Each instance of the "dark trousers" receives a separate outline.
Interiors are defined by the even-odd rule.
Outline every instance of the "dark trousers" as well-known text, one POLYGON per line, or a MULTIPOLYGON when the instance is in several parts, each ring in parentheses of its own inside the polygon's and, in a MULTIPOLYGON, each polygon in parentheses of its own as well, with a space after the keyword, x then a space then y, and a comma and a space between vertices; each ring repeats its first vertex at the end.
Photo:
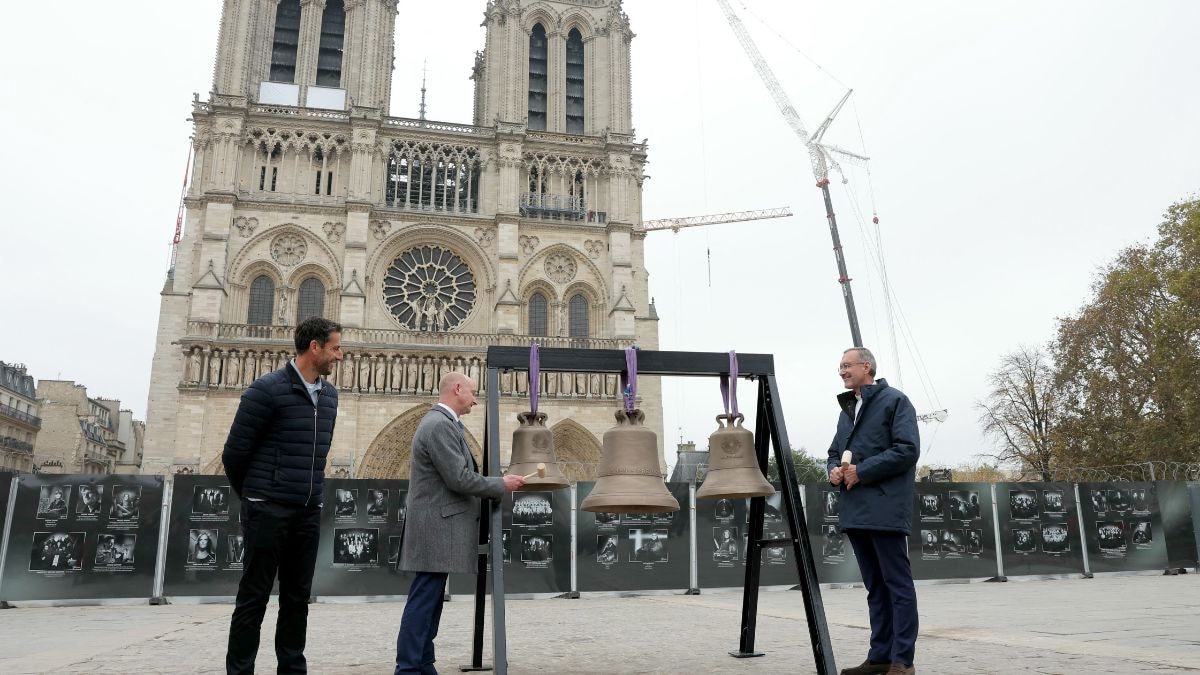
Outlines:
POLYGON ((275 637, 275 647, 279 673, 306 673, 305 647, 309 600, 320 535, 320 508, 243 500, 241 515, 244 548, 242 576, 231 621, 226 660, 227 673, 253 673, 260 642, 260 631, 267 604, 277 575, 279 580, 279 608, 275 637))
POLYGON ((861 575, 867 589, 871 631, 870 648, 867 657, 871 662, 913 664, 918 627, 918 616, 916 596, 908 555, 907 538, 902 533, 867 530, 847 529, 845 533, 849 539, 856 555, 861 575))
POLYGON ((408 594, 397 639, 397 649, 395 675, 418 673, 422 675, 436 675, 434 646, 443 607, 444 593, 448 575, 444 573, 417 572, 408 594))

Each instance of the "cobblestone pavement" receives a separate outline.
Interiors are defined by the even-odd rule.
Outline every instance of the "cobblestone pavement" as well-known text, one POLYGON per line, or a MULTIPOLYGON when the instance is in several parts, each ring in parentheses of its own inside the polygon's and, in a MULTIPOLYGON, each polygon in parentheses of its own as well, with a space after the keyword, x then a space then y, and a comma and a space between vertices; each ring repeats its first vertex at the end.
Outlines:
MULTIPOLYGON (((1200 574, 1173 577, 1134 576, 918 586, 921 626, 917 657, 918 673, 1161 673, 1200 672, 1200 574)), ((756 646, 766 657, 734 660, 726 652, 737 647, 742 595, 734 590, 700 595, 589 596, 576 600, 552 599, 514 600, 507 602, 510 673, 815 673, 800 592, 766 589, 760 596, 756 646)), ((164 606, 21 607, 0 612, 0 673, 221 673, 231 604, 176 604, 164 606)), ((390 673, 402 602, 349 602, 312 604, 307 655, 311 673, 390 673)), ((822 591, 839 668, 857 664, 863 658, 868 635, 864 589, 836 588, 822 591)), ((439 670, 446 675, 469 661, 473 602, 457 597, 445 607, 439 639, 439 670)), ((258 663, 260 672, 274 672, 272 602, 258 663)), ((491 654, 489 629, 484 659, 491 654)))

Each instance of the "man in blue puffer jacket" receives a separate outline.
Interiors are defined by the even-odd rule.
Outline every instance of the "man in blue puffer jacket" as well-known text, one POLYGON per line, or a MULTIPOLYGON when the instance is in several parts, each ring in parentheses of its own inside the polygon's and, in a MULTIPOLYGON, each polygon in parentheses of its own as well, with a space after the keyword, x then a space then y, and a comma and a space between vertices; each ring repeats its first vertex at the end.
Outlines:
POLYGON ((921 451, 914 407, 902 391, 888 386, 886 379, 875 380, 877 362, 870 351, 861 347, 845 350, 838 371, 848 391, 837 396, 841 411, 834 440, 828 452, 829 483, 841 486, 839 521, 854 550, 868 595, 871 635, 867 659, 859 666, 841 670, 842 675, 865 675, 876 672, 891 675, 912 675, 918 626, 916 596, 908 555, 907 537, 910 533, 915 487, 915 468, 921 451), (843 453, 850 451, 849 465, 843 469, 843 453))
POLYGON ((278 370, 258 378, 244 391, 222 455, 225 471, 240 499, 244 551, 242 576, 231 621, 226 661, 228 673, 252 673, 259 646, 261 625, 276 575, 279 579, 279 613, 276 630, 275 646, 279 673, 307 673, 304 654, 309 600, 319 542, 324 470, 334 430, 338 402, 336 389, 324 380, 342 358, 340 324, 315 316, 302 322, 295 330, 296 357, 278 370))

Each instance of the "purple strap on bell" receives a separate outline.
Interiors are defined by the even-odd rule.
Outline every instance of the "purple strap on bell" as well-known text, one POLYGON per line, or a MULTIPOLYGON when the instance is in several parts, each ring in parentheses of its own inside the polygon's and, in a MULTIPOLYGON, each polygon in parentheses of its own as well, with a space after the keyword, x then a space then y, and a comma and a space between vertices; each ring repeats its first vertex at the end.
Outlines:
POLYGON ((622 391, 626 412, 632 412, 636 406, 637 380, 637 363, 636 348, 631 346, 625 350, 627 369, 621 375, 622 391))
POLYGON ((730 415, 731 419, 738 416, 738 411, 736 391, 736 387, 738 375, 738 364, 736 352, 732 350, 729 353, 729 373, 720 375, 720 385, 723 402, 726 415, 730 415))
POLYGON ((536 418, 538 410, 538 395, 540 379, 539 370, 540 360, 538 343, 532 343, 530 351, 529 386, 530 404, 532 414, 536 418))

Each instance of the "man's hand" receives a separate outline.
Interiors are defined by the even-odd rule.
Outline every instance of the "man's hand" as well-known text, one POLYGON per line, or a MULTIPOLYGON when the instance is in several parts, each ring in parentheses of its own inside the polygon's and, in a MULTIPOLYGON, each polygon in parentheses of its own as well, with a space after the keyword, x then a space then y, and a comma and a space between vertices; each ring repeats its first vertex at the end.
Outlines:
POLYGON ((857 474, 857 470, 856 465, 850 463, 843 471, 843 476, 847 490, 852 489, 855 485, 859 483, 859 478, 857 474))
POLYGON ((843 480, 843 469, 839 466, 835 466, 829 473, 829 481, 831 484, 836 486, 841 484, 843 480))
POLYGON ((511 474, 503 475, 504 487, 505 491, 511 492, 517 490, 525 484, 525 480, 522 476, 511 474))

